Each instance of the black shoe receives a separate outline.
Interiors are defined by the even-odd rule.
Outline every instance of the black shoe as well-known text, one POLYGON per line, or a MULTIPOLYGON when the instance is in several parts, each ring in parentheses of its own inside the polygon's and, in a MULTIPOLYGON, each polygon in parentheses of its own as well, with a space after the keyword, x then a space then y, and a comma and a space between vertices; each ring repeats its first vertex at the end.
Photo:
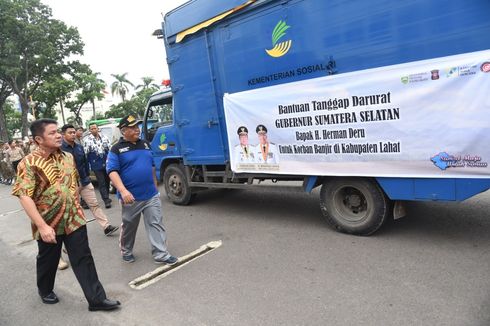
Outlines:
POLYGON ((54 292, 50 292, 50 293, 44 296, 40 295, 41 298, 43 303, 46 304, 55 304, 59 302, 59 300, 55 293, 54 292))
POLYGON ((120 302, 116 300, 105 299, 99 304, 93 305, 89 305, 88 310, 91 311, 96 311, 105 310, 103 311, 113 310, 119 307, 121 304, 120 302))
POLYGON ((104 233, 107 237, 108 236, 112 235, 115 231, 117 231, 119 227, 110 225, 109 225, 104 229, 104 233))
POLYGON ((109 202, 105 203, 105 208, 108 209, 112 207, 111 204, 112 203, 107 203, 109 202))
POLYGON ((165 259, 161 259, 161 258, 154 259, 155 264, 163 264, 174 265, 178 262, 178 258, 171 255, 165 259))

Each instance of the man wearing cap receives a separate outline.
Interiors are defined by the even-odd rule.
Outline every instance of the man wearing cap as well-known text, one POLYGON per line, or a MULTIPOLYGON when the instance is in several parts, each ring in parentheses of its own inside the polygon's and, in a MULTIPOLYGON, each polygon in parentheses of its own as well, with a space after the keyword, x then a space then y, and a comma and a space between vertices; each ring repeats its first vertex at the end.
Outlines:
POLYGON ((256 127, 256 132, 258 136, 259 142, 255 149, 254 153, 256 158, 256 163, 263 164, 267 163, 272 164, 278 164, 279 162, 278 154, 278 150, 275 144, 268 141, 267 133, 267 129, 264 125, 260 124, 256 127))
POLYGON ((145 229, 150 242, 152 255, 155 263, 173 265, 179 260, 168 252, 166 242, 166 232, 162 223, 162 207, 157 186, 156 172, 149 143, 139 138, 140 134, 139 124, 141 120, 136 119, 135 115, 129 115, 121 119, 118 126, 123 137, 113 145, 109 153, 107 163, 107 172, 117 191, 117 195, 122 205, 122 220, 120 240, 120 245, 122 260, 129 263, 134 262, 133 248, 141 214, 143 214, 145 229))
POLYGON ((105 208, 111 208, 111 203, 112 201, 109 197, 109 188, 110 184, 109 179, 106 173, 106 163, 107 157, 110 147, 110 142, 108 138, 99 133, 98 125, 92 123, 89 127, 90 134, 84 142, 83 146, 92 171, 93 171, 96 177, 100 194, 105 204, 105 208))
POLYGON ((255 163, 254 152, 254 147, 248 144, 248 129, 244 126, 240 126, 237 131, 239 138, 240 144, 235 146, 234 157, 237 161, 238 164, 243 163, 255 163))

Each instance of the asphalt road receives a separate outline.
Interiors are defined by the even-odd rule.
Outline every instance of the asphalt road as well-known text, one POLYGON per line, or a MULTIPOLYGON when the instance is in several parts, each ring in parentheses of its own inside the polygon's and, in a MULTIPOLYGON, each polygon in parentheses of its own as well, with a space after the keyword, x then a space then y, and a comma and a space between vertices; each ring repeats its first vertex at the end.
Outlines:
MULTIPOLYGON (((71 270, 59 271, 55 290, 61 301, 56 305, 43 305, 36 293, 35 280, 36 243, 30 240, 29 222, 15 197, 9 196, 10 187, 0 184, 0 325, 29 325, 34 324, 61 325, 432 325, 490 325, 490 192, 485 193, 461 203, 408 203, 408 217, 393 222, 371 237, 350 236, 333 231, 323 222, 318 201, 318 191, 310 195, 255 191, 221 190, 200 193, 193 205, 185 207, 174 206, 163 197, 170 252, 177 256, 183 256, 211 241, 222 240, 222 246, 186 265, 164 278, 142 290, 131 289, 128 282, 158 267, 152 262, 145 233, 141 224, 135 247, 136 262, 132 264, 121 262, 116 237, 105 237, 95 221, 88 224, 90 242, 100 278, 109 296, 122 301, 122 309, 114 312, 88 312, 86 302, 71 270)), ((117 205, 106 212, 113 224, 120 224, 120 209, 117 205)))

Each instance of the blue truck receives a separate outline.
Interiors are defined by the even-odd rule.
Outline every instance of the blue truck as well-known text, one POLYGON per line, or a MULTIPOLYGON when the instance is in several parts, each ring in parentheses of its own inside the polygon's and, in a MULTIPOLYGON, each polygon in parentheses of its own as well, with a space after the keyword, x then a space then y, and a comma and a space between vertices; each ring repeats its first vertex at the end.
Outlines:
MULTIPOLYGON (((301 96, 319 81, 325 81, 328 89, 334 88, 340 77, 357 78, 355 73, 365 71, 379 73, 386 67, 410 67, 413 62, 439 63, 439 59, 483 51, 484 57, 490 48, 490 2, 486 0, 409 0, 405 1, 385 0, 331 0, 191 0, 166 14, 160 30, 154 32, 164 42, 171 82, 168 88, 153 95, 149 100, 144 119, 142 135, 151 144, 158 177, 164 184, 168 198, 176 205, 189 205, 199 191, 216 188, 245 189, 265 188, 309 192, 320 186, 320 205, 327 222, 336 230, 350 234, 369 235, 375 232, 389 219, 403 216, 403 201, 461 201, 490 189, 490 181, 485 156, 477 159, 482 172, 466 175, 424 174, 382 173, 384 168, 368 173, 356 172, 354 163, 352 173, 308 169, 309 159, 302 159, 301 168, 295 170, 253 169, 264 164, 252 164, 241 170, 233 162, 233 144, 229 141, 237 136, 236 126, 229 125, 226 97, 231 94, 244 94, 240 98, 247 100, 264 90, 278 99, 290 97, 289 91, 301 96)), ((269 135, 275 129, 306 123, 299 134, 300 142, 314 137, 312 122, 320 119, 307 117, 282 119, 274 125, 268 125, 269 135)), ((401 76, 401 83, 415 86, 426 80, 450 77, 455 67, 446 70, 431 70, 427 79, 421 74, 401 76)), ((485 78, 489 62, 459 68, 460 80, 479 75, 485 78)), ((469 165, 445 152, 438 156, 439 168, 455 172, 459 163, 469 165)), ((341 99, 341 95, 335 96, 339 106, 358 103, 368 96, 341 99)), ((304 113, 307 108, 286 104, 280 113, 304 113)), ((300 148, 295 145, 282 145, 277 154, 281 158, 300 148)), ((366 110, 358 113, 358 118, 372 120, 380 117, 379 112, 366 110)), ((256 122, 261 123, 265 111, 248 107, 256 122)), ((333 129, 339 129, 339 125, 326 125, 322 135, 330 137, 333 129)), ((337 140, 323 141, 327 150, 337 140)), ((444 126, 454 123, 449 113, 444 126)), ((391 109, 391 118, 397 118, 397 109, 391 109)), ((397 143, 392 143, 389 150, 397 152, 397 143)), ((488 134, 480 135, 481 141, 488 141, 488 134)), ((355 138, 356 129, 349 128, 350 135, 355 138)), ((390 92, 377 97, 388 100, 390 92)), ((255 125, 247 130, 250 134, 256 131, 255 125)), ((482 123, 489 126, 487 114, 482 123)), ((322 112, 327 120, 334 117, 322 112)), ((409 141, 403 147, 414 146, 409 141)), ((374 128, 367 133, 379 132, 374 128)))

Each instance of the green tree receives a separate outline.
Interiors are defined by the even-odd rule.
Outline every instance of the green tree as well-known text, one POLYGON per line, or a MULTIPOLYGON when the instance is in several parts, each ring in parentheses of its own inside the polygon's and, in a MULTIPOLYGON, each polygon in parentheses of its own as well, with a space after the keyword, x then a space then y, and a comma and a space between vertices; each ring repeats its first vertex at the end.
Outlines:
POLYGON ((95 116, 95 100, 101 100, 104 96, 103 91, 106 85, 104 81, 98 78, 99 73, 93 73, 87 65, 81 65, 78 71, 72 76, 75 84, 77 92, 74 100, 70 100, 66 101, 65 106, 75 115, 75 122, 79 125, 83 124, 80 114, 82 107, 87 103, 91 103, 93 108, 94 114, 95 116))
POLYGON ((54 76, 42 82, 39 88, 34 93, 32 98, 34 103, 33 112, 35 119, 44 118, 52 118, 56 119, 56 105, 60 104, 63 123, 65 123, 64 108, 64 102, 74 90, 76 86, 72 80, 61 76, 54 76))
POLYGON ((0 80, 0 141, 4 142, 8 141, 9 136, 7 131, 8 129, 6 116, 4 108, 5 108, 7 101, 7 100, 11 93, 12 92, 8 84, 0 80))
POLYGON ((6 120, 6 124, 8 125, 7 131, 6 129, 7 135, 7 139, 4 140, 13 139, 14 135, 20 132, 22 127, 22 117, 21 112, 20 112, 16 109, 11 101, 7 100, 4 104, 4 107, 3 105, 6 120))
POLYGON ((89 120, 89 121, 94 120, 98 120, 105 119, 105 115, 104 114, 100 112, 96 112, 96 115, 91 117, 89 120))
POLYGON ((18 96, 22 112, 22 136, 26 136, 28 129, 27 116, 29 109, 29 100, 36 91, 42 82, 51 76, 60 75, 70 64, 68 58, 73 55, 83 54, 83 44, 76 28, 67 26, 61 21, 52 18, 52 12, 48 6, 41 4, 39 0, 0 0, 0 80, 8 84, 14 94, 18 96))
POLYGON ((111 105, 110 110, 105 113, 106 118, 120 118, 127 114, 132 113, 136 114, 141 117, 143 117, 145 112, 146 106, 149 98, 156 90, 150 87, 139 91, 129 100, 120 103, 116 105, 111 105))
POLYGON ((157 84, 153 83, 154 79, 151 77, 142 77, 143 84, 141 84, 135 87, 135 90, 143 89, 142 90, 148 89, 152 89, 155 91, 159 89, 159 87, 157 84))
POLYGON ((134 89, 134 84, 127 79, 127 73, 123 73, 125 74, 112 74, 110 75, 116 79, 111 85, 111 92, 113 96, 116 92, 116 94, 120 96, 121 96, 123 102, 124 102, 129 91, 129 89, 128 85, 132 86, 134 89))

